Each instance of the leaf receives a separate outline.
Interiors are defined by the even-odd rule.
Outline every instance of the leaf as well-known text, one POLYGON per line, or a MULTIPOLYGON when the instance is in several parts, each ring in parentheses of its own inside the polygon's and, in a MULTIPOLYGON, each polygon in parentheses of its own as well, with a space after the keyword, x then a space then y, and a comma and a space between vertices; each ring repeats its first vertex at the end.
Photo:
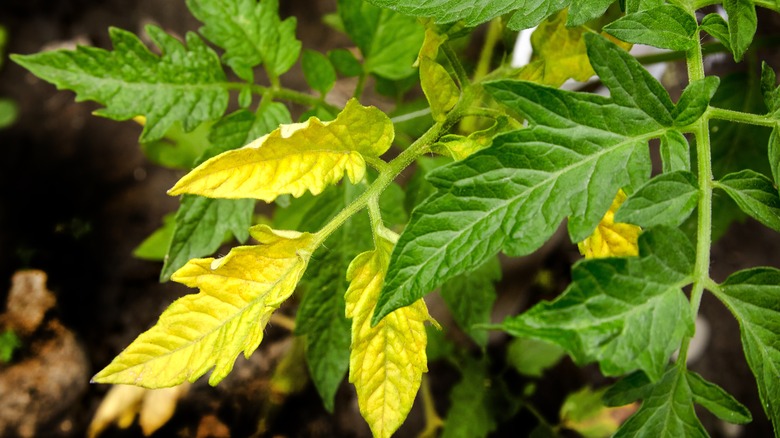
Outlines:
POLYGON ((752 42, 757 26, 757 18, 755 6, 752 0, 723 0, 723 6, 728 16, 729 42, 736 62, 740 61, 752 42))
POLYGON ((429 103, 433 118, 437 121, 444 121, 448 112, 456 105, 460 97, 460 90, 446 69, 440 64, 436 60, 440 46, 447 40, 447 36, 438 34, 434 27, 427 27, 425 34, 425 38, 418 58, 421 87, 429 103))
POLYGON ((286 105, 276 102, 261 104, 255 113, 242 109, 236 111, 221 119, 213 126, 209 135, 210 146, 199 159, 197 165, 209 159, 226 151, 236 149, 249 143, 253 140, 276 129, 281 125, 291 123, 292 119, 286 105))
POLYGON ((625 410, 627 408, 614 408, 606 407, 601 400, 606 389, 594 390, 588 387, 584 387, 579 391, 569 394, 562 404, 559 415, 561 420, 561 424, 564 428, 575 431, 585 438, 594 438, 612 436, 620 425, 615 414, 621 410, 625 410))
POLYGON ((352 53, 346 49, 335 49, 328 52, 328 58, 340 75, 347 77, 359 76, 362 73, 363 69, 362 65, 352 53))
POLYGON ((701 21, 700 29, 706 32, 721 42, 728 51, 733 53, 733 50, 731 46, 729 32, 728 24, 718 13, 709 13, 701 21))
POLYGON ((415 210, 394 251, 387 282, 380 297, 375 323, 392 310, 412 303, 445 281, 479 266, 499 251, 515 256, 528 254, 540 247, 567 217, 570 238, 577 243, 591 234, 610 206, 612 199, 602 196, 629 184, 639 186, 649 177, 650 169, 646 140, 662 135, 671 123, 673 104, 660 84, 623 50, 601 37, 594 35, 588 39, 593 66, 612 93, 612 98, 559 90, 521 81, 497 81, 484 85, 493 97, 528 120, 529 127, 497 136, 491 147, 432 172, 428 179, 438 190, 415 210))
POLYGON ((416 170, 407 184, 406 189, 405 207, 406 211, 410 213, 429 196, 436 192, 436 188, 426 179, 427 175, 434 170, 450 162, 451 159, 443 157, 432 157, 420 156, 416 162, 416 170))
POLYGON ((780 200, 777 189, 767 177, 750 170, 744 170, 737 173, 728 174, 716 182, 716 187, 721 188, 737 203, 741 210, 770 228, 780 231, 780 200))
POLYGON ((440 292, 443 299, 452 313, 457 324, 483 349, 487 347, 488 335, 486 330, 479 328, 474 328, 475 324, 489 324, 493 305, 496 299, 495 282, 501 279, 501 267, 498 258, 493 258, 471 273, 463 274, 443 284, 440 292))
POLYGON ((619 257, 624 256, 634 256, 638 255, 637 239, 641 231, 639 227, 627 223, 615 222, 615 214, 626 199, 626 194, 620 189, 610 207, 592 234, 578 244, 580 252, 587 258, 619 257))
POLYGON ((614 0, 573 0, 571 5, 569 8, 569 15, 567 23, 568 26, 577 26, 582 25, 603 15, 611 4, 614 3, 614 0))
POLYGON ((197 19, 205 24, 199 31, 202 35, 225 50, 222 60, 241 78, 248 82, 254 82, 252 68, 263 63, 270 76, 277 77, 290 69, 297 59, 301 48, 301 42, 295 38, 296 19, 291 17, 281 21, 278 14, 278 0, 235 0, 230 0, 215 2, 208 0, 187 0, 187 7, 197 19))
POLYGON ((717 76, 709 76, 702 79, 691 82, 684 90, 672 114, 675 120, 675 125, 680 126, 687 126, 697 121, 704 113, 707 109, 712 98, 717 90, 720 81, 717 76))
POLYGON ((780 178, 780 129, 778 124, 772 131, 770 135, 768 149, 769 160, 774 183, 776 187, 780 178))
POLYGON ((359 410, 368 423, 374 436, 380 438, 390 437, 403 422, 411 408, 420 385, 423 372, 427 372, 425 321, 430 318, 424 301, 420 300, 407 307, 395 311, 376 326, 371 327, 371 319, 387 269, 392 243, 379 236, 376 249, 359 255, 350 265, 347 275, 350 286, 345 296, 347 317, 352 319, 352 338, 349 379, 357 389, 359 410))
POLYGON ((662 161, 662 172, 667 173, 677 171, 691 171, 691 161, 689 145, 687 140, 679 131, 671 130, 660 138, 660 153, 662 161))
POLYGON ((704 407, 721 419, 728 422, 736 424, 744 424, 752 421, 752 416, 749 410, 721 388, 713 383, 707 381, 699 375, 688 370, 687 377, 688 383, 693 395, 693 400, 698 404, 704 407))
POLYGON ((659 225, 666 225, 677 227, 687 219, 696 207, 699 199, 699 192, 695 176, 688 171, 676 171, 658 175, 652 179, 629 198, 620 208, 615 216, 615 220, 639 225, 647 228, 659 225))
POLYGON ((338 182, 345 173, 354 184, 365 176, 365 165, 364 156, 378 157, 390 147, 393 137, 392 123, 386 115, 374 107, 363 107, 353 98, 334 121, 322 122, 313 116, 305 123, 285 125, 239 149, 228 151, 205 162, 184 177, 168 193, 172 195, 187 193, 226 198, 254 198, 270 202, 283 193, 299 197, 307 190, 316 195, 322 192, 328 185, 338 182))
POLYGON ((7 329, 0 333, 0 364, 6 364, 10 362, 16 349, 22 346, 22 342, 13 330, 7 329))
POLYGON ((126 120, 139 115, 145 116, 147 122, 140 137, 140 142, 148 142, 162 138, 175 122, 180 122, 185 132, 189 132, 203 122, 220 118, 227 108, 229 96, 224 73, 216 54, 194 33, 187 33, 187 47, 158 27, 149 25, 146 30, 152 40, 162 52, 161 56, 154 54, 132 33, 116 28, 108 29, 115 51, 91 47, 78 47, 75 51, 59 50, 24 56, 12 55, 12 59, 39 77, 63 89, 75 91, 77 101, 92 100, 106 107, 94 113, 115 120, 126 120))
MULTIPOLYGON (((522 7, 514 13, 507 24, 507 28, 514 31, 529 29, 537 26, 543 21, 555 13, 569 5, 570 0, 527 0, 522 3, 522 7)), ((521 5, 521 2, 513 2, 517 5, 521 5)))
POLYGON ((168 214, 163 217, 163 225, 156 230, 137 247, 133 251, 133 256, 142 260, 157 261, 163 261, 170 246, 173 236, 175 224, 173 214, 168 214))
POLYGON ((535 377, 541 377, 546 369, 550 368, 558 363, 565 354, 564 350, 554 344, 530 338, 519 337, 512 340, 507 349, 507 362, 519 373, 526 376, 535 377))
POLYGON ((505 320, 501 327, 514 336, 532 337, 560 345, 580 364, 597 360, 604 375, 619 375, 636 370, 643 370, 653 381, 661 377, 674 350, 678 348, 683 337, 692 335, 693 327, 689 304, 681 288, 690 283, 695 252, 693 247, 682 232, 673 228, 659 227, 643 233, 639 240, 640 257, 592 259, 577 263, 572 271, 572 283, 560 297, 551 302, 541 302, 522 315, 505 320))
POLYGON ((729 309, 739 321, 742 344, 748 363, 756 378, 760 397, 765 411, 772 422, 777 436, 780 429, 780 381, 777 377, 780 373, 780 349, 778 342, 780 335, 780 270, 772 268, 755 268, 731 274, 721 286, 713 292, 729 309))
MULTIPOLYGON (((162 139, 140 144, 145 156, 153 163, 170 168, 189 170, 196 164, 196 160, 210 147, 208 136, 213 124, 209 122, 203 123, 189 133, 183 131, 178 121, 168 131, 162 139)), ((146 119, 139 115, 133 119, 143 126, 146 119)))
POLYGON ((444 423, 441 438, 473 438, 486 437, 498 427, 495 416, 496 409, 492 406, 491 384, 489 370, 489 364, 486 359, 478 360, 467 357, 460 361, 461 380, 451 389, 450 398, 451 404, 444 423))
POLYGON ((324 55, 319 52, 307 49, 303 53, 301 64, 305 79, 311 88, 317 90, 323 95, 327 94, 333 87, 336 81, 336 72, 330 60, 324 55))
POLYGON ((497 117, 494 122, 490 127, 480 130, 475 131, 466 136, 451 134, 447 134, 441 137, 438 142, 433 145, 432 149, 434 152, 449 156, 456 160, 462 160, 478 151, 489 147, 492 143, 494 137, 498 134, 510 131, 512 124, 508 117, 502 115, 497 117))
POLYGON ((647 397, 651 392, 653 388, 653 384, 648 378, 646 374, 640 371, 636 371, 623 378, 607 389, 602 398, 606 406, 622 406, 647 397))
POLYGON ((643 44, 673 50, 686 50, 698 43, 695 37, 698 26, 695 18, 678 6, 670 5, 662 5, 657 7, 633 13, 629 13, 604 27, 604 31, 621 40, 635 44, 643 44))
POLYGON ((151 390, 129 385, 113 385, 99 405, 90 423, 87 434, 88 438, 94 438, 98 436, 114 422, 121 429, 126 429, 130 427, 137 414, 139 414, 139 422, 144 436, 149 436, 166 424, 174 414, 178 400, 186 395, 189 390, 189 384, 184 384, 168 388, 151 390))
POLYGON ((780 86, 777 86, 777 82, 776 75, 773 69, 764 61, 762 63, 761 86, 761 92, 768 111, 768 115, 775 118, 780 119, 780 86))
POLYGON ((215 386, 231 371, 235 358, 243 351, 245 357, 249 357, 262 341, 265 327, 272 314, 292 293, 303 273, 313 250, 314 240, 312 234, 289 231, 275 231, 262 224, 251 229, 252 235, 261 245, 234 247, 227 256, 219 259, 192 259, 171 278, 188 286, 200 288, 200 293, 179 298, 161 315, 157 324, 140 336, 92 379, 99 383, 131 384, 151 388, 169 387, 187 381, 192 382, 213 368, 208 382, 215 386))
POLYGON ((18 117, 19 111, 18 106, 14 100, 10 99, 0 98, 0 129, 6 128, 14 123, 18 117))
POLYGON ((369 73, 373 73, 387 79, 396 80, 403 79, 415 73, 412 67, 424 38, 424 28, 414 19, 394 12, 389 9, 381 9, 361 0, 338 0, 338 10, 348 34, 361 50, 364 58, 364 70, 369 73))
POLYGON ((660 437, 664 438, 695 437, 708 437, 707 433, 696 416, 693 404, 693 395, 687 379, 686 371, 677 366, 670 366, 659 382, 653 386, 645 398, 638 412, 627 420, 615 434, 615 438, 630 437, 660 437))

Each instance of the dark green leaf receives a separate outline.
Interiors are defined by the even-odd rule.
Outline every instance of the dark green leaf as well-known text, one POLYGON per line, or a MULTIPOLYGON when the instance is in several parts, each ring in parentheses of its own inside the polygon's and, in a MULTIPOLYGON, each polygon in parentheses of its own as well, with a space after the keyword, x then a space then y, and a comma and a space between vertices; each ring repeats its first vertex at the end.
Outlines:
POLYGON ((461 373, 462 377, 460 382, 453 387, 450 396, 451 404, 445 422, 441 438, 474 438, 485 437, 496 428, 495 411, 491 402, 491 390, 488 363, 486 359, 478 361, 470 358, 460 361, 462 365, 461 373))
POLYGON ((687 378, 695 402, 704 407, 719 418, 730 423, 741 424, 749 423, 753 419, 750 411, 724 390, 713 383, 707 381, 699 375, 689 370, 687 378))
POLYGON ((327 56, 340 75, 347 77, 358 76, 362 73, 363 69, 362 65, 352 53, 345 49, 335 49, 328 52, 327 56))
POLYGON ((590 235, 612 203, 613 193, 626 184, 639 185, 650 176, 647 140, 662 135, 671 123, 673 104, 660 84, 645 71, 634 58, 603 37, 588 38, 591 62, 612 93, 612 98, 560 90, 522 81, 498 81, 486 84, 486 88, 493 97, 528 120, 529 128, 497 136, 491 147, 436 170, 428 179, 438 190, 416 209, 393 252, 385 286, 378 302, 374 322, 393 310, 412 303, 445 281, 474 269, 501 250, 512 256, 527 254, 542 246, 566 216, 572 241, 580 241, 590 235))
POLYGON ((695 122, 703 115, 716 91, 720 82, 719 78, 715 76, 709 76, 699 80, 691 82, 684 90, 672 114, 675 120, 674 123, 678 126, 686 126, 695 122))
POLYGON ((426 353, 429 364, 440 359, 451 358, 455 351, 455 346, 446 336, 445 332, 431 325, 426 325, 427 340, 426 353))
POLYGON ((160 277, 161 281, 167 281, 174 272, 186 264, 189 259, 210 255, 220 247, 226 233, 231 232, 241 243, 247 239, 255 203, 254 199, 219 199, 207 198, 195 195, 182 195, 181 204, 175 218, 175 226, 171 243, 166 256, 160 277))
POLYGON ((620 208, 615 216, 615 221, 635 224, 645 228, 660 225, 678 226, 684 222, 697 205, 699 193, 695 176, 688 171, 678 171, 674 172, 661 174, 655 177, 628 198, 620 208))
POLYGON ((187 47, 157 27, 149 25, 145 28, 151 39, 161 50, 162 56, 155 55, 132 33, 115 28, 108 29, 115 51, 91 47, 78 47, 75 51, 59 50, 24 56, 12 55, 12 59, 39 77, 63 89, 75 91, 78 101, 93 100, 106 106, 95 113, 116 120, 126 120, 139 115, 147 117, 140 141, 147 142, 161 138, 176 121, 180 122, 185 131, 191 131, 202 122, 218 119, 226 111, 229 95, 225 84, 226 79, 217 55, 194 33, 187 33, 187 47))
POLYGON ((416 19, 396 13, 389 9, 381 9, 361 0, 338 0, 338 10, 347 32, 363 53, 365 71, 393 80, 401 79, 412 75, 415 71, 412 65, 416 59, 424 38, 424 27, 418 23, 416 19))
POLYGON ((766 106, 769 111, 769 115, 780 120, 780 86, 777 86, 776 75, 773 69, 765 62, 762 63, 761 86, 761 90, 766 106))
POLYGON ((665 173, 676 171, 691 171, 691 161, 689 144, 685 137, 678 131, 671 130, 661 137, 660 142, 660 153, 662 161, 662 171, 665 173))
POLYGON ((676 438, 699 437, 704 438, 708 435, 695 414, 693 403, 693 395, 688 382, 686 371, 677 366, 671 366, 666 372, 658 383, 654 385, 645 398, 638 412, 628 419, 615 434, 615 438, 632 437, 676 438))
POLYGON ((568 15, 567 26, 579 26, 602 16, 611 4, 614 3, 614 0, 572 0, 568 15))
POLYGON ((717 181, 716 186, 722 189, 735 201, 742 211, 769 227, 780 232, 780 201, 777 190, 770 179, 749 169, 740 172, 729 174, 717 181))
POLYGON ((605 393, 602 399, 606 406, 616 407, 626 405, 638 400, 645 399, 652 392, 653 385, 645 373, 640 371, 636 371, 623 378, 609 388, 605 393))
POLYGON ((724 282, 719 290, 713 291, 727 306, 739 322, 743 347, 748 363, 756 378, 762 405, 774 426, 776 436, 780 436, 780 382, 780 342, 780 270, 772 268, 756 268, 734 273, 724 282))
POLYGON ((630 13, 604 27, 605 31, 621 40, 635 44, 644 44, 674 50, 686 50, 698 42, 695 38, 697 27, 696 19, 680 7, 672 5, 663 5, 651 9, 647 9, 640 12, 630 13))
POLYGON ((472 327, 477 324, 487 324, 491 322, 490 318, 493 305, 496 298, 496 293, 494 283, 501 279, 501 267, 498 258, 491 258, 488 262, 471 272, 460 275, 443 284, 439 292, 452 313, 457 324, 479 345, 483 348, 487 346, 488 334, 486 330, 472 327))
POLYGON ((175 223, 173 214, 168 214, 163 217, 163 225, 143 241, 138 247, 133 250, 133 254, 136 258, 153 261, 163 261, 167 253, 173 238, 175 223))
POLYGON ((728 23, 717 13, 709 13, 702 20, 700 27, 701 30, 706 32, 721 42, 725 46, 728 51, 733 53, 730 42, 728 23))
POLYGON ((558 363, 566 353, 557 345, 535 339, 519 337, 512 340, 507 349, 507 362, 519 373, 526 376, 535 377, 541 377, 544 371, 558 363))
POLYGON ((206 25, 200 28, 201 34, 214 43, 225 49, 223 60, 240 77, 249 82, 254 81, 252 68, 262 63, 270 75, 275 77, 289 70, 298 57, 302 43, 295 38, 296 19, 292 17, 281 22, 278 13, 278 0, 238 0, 187 0, 188 7, 195 17, 206 25))
POLYGON ((604 375, 619 375, 636 370, 642 370, 653 380, 660 378, 672 354, 680 345, 682 337, 692 335, 693 327, 689 304, 681 288, 690 283, 695 252, 693 247, 682 232, 673 228, 661 227, 644 232, 639 239, 640 257, 595 259, 577 263, 572 271, 572 283, 557 300, 538 304, 525 313, 505 321, 501 327, 513 335, 532 337, 555 343, 566 349, 578 363, 598 361, 604 375))
POLYGON ((739 62, 750 45, 756 32, 757 24, 757 18, 755 6, 752 0, 723 0, 723 6, 728 16, 729 39, 735 61, 739 62))
POLYGON ((305 79, 311 88, 316 90, 325 96, 333 87, 336 80, 336 73, 334 68, 329 59, 318 51, 308 50, 304 50, 301 63, 305 79))

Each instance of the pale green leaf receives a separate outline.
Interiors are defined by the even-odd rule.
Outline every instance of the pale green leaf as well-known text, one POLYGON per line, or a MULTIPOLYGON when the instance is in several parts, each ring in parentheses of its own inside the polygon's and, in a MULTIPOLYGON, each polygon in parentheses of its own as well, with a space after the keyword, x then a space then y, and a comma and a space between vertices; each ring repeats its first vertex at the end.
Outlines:
POLYGON ((714 293, 722 300, 739 321, 742 344, 748 363, 756 378, 763 408, 773 423, 776 437, 780 436, 780 361, 780 270, 772 268, 756 268, 732 274, 714 293))
POLYGON ((526 376, 535 377, 541 377, 544 371, 558 363, 565 355, 565 351, 557 345, 535 339, 519 337, 512 340, 507 349, 507 362, 519 373, 526 376))
POLYGON ((728 25, 730 45, 734 56, 734 60, 739 62, 749 47, 755 34, 757 26, 757 18, 755 6, 752 0, 723 0, 723 6, 728 16, 728 25))
POLYGON ((615 220, 639 225, 646 228, 658 225, 678 226, 684 222, 696 207, 699 197, 699 193, 695 176, 689 172, 683 171, 677 171, 658 175, 650 180, 627 200, 618 211, 615 220))
POLYGON ((209 384, 216 385, 231 371, 234 361, 241 352, 247 357, 256 350, 263 338, 265 327, 272 314, 293 292, 304 271, 313 250, 313 235, 291 231, 274 231, 264 225, 252 228, 252 236, 259 241, 260 245, 233 248, 227 256, 219 259, 193 259, 173 275, 173 280, 200 289, 200 293, 179 298, 162 314, 156 325, 142 334, 107 366, 94 377, 92 381, 100 383, 130 384, 151 388, 167 387, 194 380, 213 369, 209 379, 209 384))
POLYGON ((456 322, 480 347, 485 348, 487 344, 488 334, 486 330, 472 327, 476 324, 489 324, 493 305, 496 299, 495 282, 501 279, 501 267, 498 258, 492 258, 482 266, 471 272, 463 274, 450 280, 442 285, 440 293, 453 315, 456 322))
POLYGON ((672 5, 663 5, 654 8, 628 14, 604 27, 604 31, 621 40, 635 44, 643 44, 673 50, 686 50, 699 42, 694 38, 697 28, 696 19, 680 7, 672 5))
POLYGON ((576 264, 572 271, 572 283, 557 300, 538 304, 524 314, 506 320, 501 327, 515 336, 532 337, 555 343, 566 349, 579 364, 597 360, 604 375, 619 375, 639 369, 655 380, 662 375, 673 352, 679 347, 683 337, 692 335, 693 327, 689 304, 681 288, 690 283, 695 252, 693 247, 682 232, 676 229, 661 227, 642 233, 639 241, 640 257, 593 259, 576 264))
POLYGON ((663 173, 667 173, 677 171, 691 171, 691 165, 690 148, 687 140, 679 131, 671 130, 661 137, 660 142, 660 153, 662 161, 662 169, 663 173))
POLYGON ((17 103, 11 99, 0 98, 0 129, 6 128, 15 122, 18 117, 19 109, 17 103))
POLYGON ((225 152, 203 163, 184 177, 168 193, 172 195, 187 193, 226 198, 254 198, 271 202, 279 195, 288 194, 298 198, 308 190, 315 195, 322 192, 326 187, 339 181, 346 173, 353 184, 363 179, 366 168, 364 156, 377 157, 389 148, 393 139, 393 124, 386 115, 374 107, 363 107, 353 98, 334 121, 323 122, 313 117, 304 123, 285 125, 241 148, 225 152))
POLYGON ((761 86, 761 90, 769 115, 777 119, 780 119, 780 86, 777 85, 777 79, 774 70, 765 62, 762 63, 761 86))
POLYGON ((220 118, 226 109, 229 97, 225 76, 217 56, 195 33, 187 33, 187 47, 157 27, 149 25, 146 30, 152 40, 162 52, 161 56, 154 54, 132 33, 116 28, 109 29, 114 51, 91 47, 78 47, 75 51, 59 50, 24 56, 13 55, 12 59, 39 77, 63 89, 75 91, 77 101, 90 100, 106 105, 95 114, 117 120, 126 120, 139 115, 145 116, 146 122, 140 140, 146 142, 159 139, 178 121, 185 131, 190 131, 203 122, 220 118))
POLYGON ((134 257, 145 260, 156 261, 163 261, 166 256, 172 240, 174 231, 175 223, 173 214, 168 214, 163 217, 163 225, 156 230, 137 247, 133 251, 134 257))
POLYGON ((21 340, 19 338, 12 330, 6 328, 0 335, 0 364, 6 364, 10 362, 15 351, 22 346, 21 340))
POLYGON ((318 91, 323 95, 327 94, 334 86, 336 79, 336 73, 334 68, 329 59, 324 55, 319 52, 306 49, 303 53, 301 64, 305 79, 311 88, 318 91))
POLYGON ((360 62, 349 50, 343 49, 335 49, 328 52, 327 57, 340 75, 347 77, 357 76, 362 73, 363 68, 360 62))
POLYGON ((728 24, 723 18, 723 17, 716 13, 709 13, 701 21, 700 29, 705 32, 706 32, 721 42, 728 51, 734 53, 731 47, 728 24))
POLYGON ((278 14, 279 5, 277 0, 222 0, 218 1, 202 0, 187 0, 187 6, 194 16, 206 25, 200 28, 201 34, 224 49, 223 61, 235 71, 238 76, 251 83, 254 79, 252 68, 262 63, 271 76, 276 77, 290 69, 298 57, 302 43, 295 38, 296 19, 291 17, 281 21, 278 14))
POLYGON ((672 114, 675 120, 675 125, 680 126, 686 126, 691 124, 698 120, 704 113, 707 109, 709 104, 717 89, 720 82, 719 78, 715 76, 709 76, 704 78, 690 83, 683 92, 672 114))
MULTIPOLYGON (((208 139, 209 133, 214 124, 210 122, 203 123, 190 132, 184 132, 180 125, 177 121, 168 131, 162 139, 140 144, 142 150, 147 158, 153 163, 170 168, 190 170, 195 165, 197 160, 210 146, 208 139)), ((145 123, 145 119, 137 116, 134 121, 145 123)))
POLYGON ((604 405, 602 401, 602 397, 607 388, 595 390, 585 387, 580 390, 568 395, 562 404, 559 414, 562 426, 567 429, 577 431, 583 438, 599 438, 611 436, 618 428, 620 424, 613 414, 620 408, 611 408, 604 405))
POLYGON ((780 231, 780 200, 777 189, 770 179, 749 169, 736 173, 728 174, 716 182, 716 187, 722 189, 735 201, 742 211, 774 230, 780 231))
POLYGON ((673 104, 665 90, 632 56, 600 36, 592 35, 588 38, 592 64, 612 93, 612 98, 559 90, 523 81, 497 81, 484 85, 492 96, 528 121, 529 127, 497 136, 490 147, 435 171, 427 178, 438 190, 416 208, 394 251, 387 282, 383 290, 374 322, 392 310, 412 303, 445 281, 476 268, 500 251, 516 257, 538 249, 553 233, 567 216, 569 233, 573 242, 579 242, 591 234, 612 204, 612 195, 625 185, 640 186, 650 175, 650 164, 647 141, 663 134, 672 123, 673 104))
POLYGON ((687 375, 687 379, 695 402, 704 407, 719 418, 730 423, 741 424, 749 423, 753 418, 749 410, 721 388, 713 383, 707 381, 699 375, 693 372, 689 371, 687 375))
POLYGON ((440 45, 447 41, 447 36, 437 33, 435 27, 427 27, 425 34, 425 38, 418 57, 420 80, 421 86, 429 104, 433 118, 438 121, 444 121, 448 112, 456 105, 460 97, 460 90, 449 73, 436 59, 440 45))

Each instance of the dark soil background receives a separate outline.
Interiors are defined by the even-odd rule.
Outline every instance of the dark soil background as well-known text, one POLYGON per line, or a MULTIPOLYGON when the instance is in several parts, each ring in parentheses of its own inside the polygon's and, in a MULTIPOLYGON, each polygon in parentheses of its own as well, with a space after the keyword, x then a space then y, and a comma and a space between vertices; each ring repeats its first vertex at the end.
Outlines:
MULTIPOLYGON (((190 291, 175 283, 158 284, 159 264, 134 259, 130 252, 159 225, 162 216, 177 209, 177 200, 164 194, 182 174, 155 166, 146 160, 136 142, 141 129, 132 122, 120 123, 92 116, 95 103, 75 103, 71 92, 60 92, 7 60, 0 73, 0 96, 14 99, 20 107, 20 117, 12 127, 0 131, 0 298, 4 303, 14 272, 21 269, 40 269, 48 274, 48 288, 53 291, 58 303, 46 316, 72 331, 87 359, 82 374, 89 376, 107 364, 132 339, 155 322, 162 310, 174 299, 190 291)), ((80 43, 110 48, 107 28, 114 25, 140 34, 144 24, 155 23, 179 36, 200 26, 181 1, 131 0, 1 0, 0 23, 9 30, 8 52, 26 54, 80 43)), ((276 358, 289 342, 286 330, 270 327, 262 349, 249 361, 239 358, 234 373, 215 389, 200 381, 180 403, 173 420, 154 436, 242 436, 253 435, 268 398, 264 388, 276 358)), ((701 416, 713 437, 772 437, 772 432, 759 403, 754 379, 742 355, 737 324, 723 306, 706 295, 701 310, 711 329, 703 356, 691 364, 693 369, 720 385, 749 407, 755 420, 745 427, 726 426, 704 411, 701 416)), ((334 416, 326 413, 312 386, 274 409, 267 436, 368 436, 368 429, 358 414, 352 386, 342 385, 334 416)), ((533 273, 542 268, 552 271, 557 291, 567 286, 569 265, 580 257, 565 237, 555 239, 539 255, 507 263, 496 318, 528 305, 533 273)), ((778 235, 750 220, 733 226, 712 253, 715 280, 722 280, 733 270, 760 265, 780 266, 778 235)), ((34 436, 84 436, 90 420, 108 387, 90 384, 85 380, 73 384, 59 406, 31 412, 34 436)), ((335 1, 283 0, 281 14, 298 16, 298 35, 305 47, 321 50, 349 45, 348 41, 319 22, 322 14, 335 10, 335 1)), ((578 369, 566 359, 539 383, 536 404, 554 422, 562 398, 586 384, 606 384, 594 366, 578 369)), ((458 379, 453 369, 443 364, 432 364, 429 376, 439 412, 445 415, 450 386, 458 379)), ((523 413, 499 429, 495 436, 526 436, 536 423, 530 415, 523 413)), ((52 375, 59 373, 56 361, 50 369, 30 370, 40 374, 37 387, 28 391, 31 398, 51 390, 52 375)), ((415 436, 423 425, 419 402, 397 436, 415 436)), ((16 359, 22 361, 41 353, 31 337, 16 359)), ((110 429, 102 436, 140 436, 141 430, 135 425, 128 430, 110 429)), ((305 89, 299 73, 285 76, 287 86, 305 89)), ((490 348, 499 355, 507 339, 494 335, 490 348)), ((48 328, 35 333, 41 338, 54 336, 48 328)), ((8 428, 5 437, 23 433, 8 428)), ((775 23, 763 24, 771 33, 775 23)), ((434 313, 442 305, 433 300, 434 313)))

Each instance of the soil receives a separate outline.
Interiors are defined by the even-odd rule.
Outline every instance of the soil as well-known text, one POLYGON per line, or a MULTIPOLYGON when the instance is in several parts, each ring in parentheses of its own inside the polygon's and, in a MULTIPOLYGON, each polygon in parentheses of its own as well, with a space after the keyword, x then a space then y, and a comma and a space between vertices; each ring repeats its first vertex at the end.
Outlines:
MULTIPOLYGON (((0 96, 15 99, 21 110, 15 125, 0 132, 0 300, 5 303, 15 271, 34 268, 48 274, 48 285, 57 303, 36 326, 16 360, 19 364, 37 361, 29 370, 51 367, 83 382, 70 391, 47 378, 15 388, 58 406, 46 406, 47 412, 32 406, 22 413, 24 426, 6 429, 6 436, 85 436, 88 425, 108 387, 86 384, 88 377, 104 366, 138 334, 152 325, 168 304, 190 290, 181 285, 157 282, 160 264, 133 259, 132 250, 161 224, 162 215, 176 210, 177 200, 164 194, 182 174, 147 162, 136 143, 141 128, 130 122, 120 123, 92 116, 96 104, 74 102, 73 93, 58 91, 9 61, 0 72, 0 96)), ((234 373, 215 389, 200 380, 180 402, 171 421, 153 436, 249 436, 257 430, 258 419, 267 414, 266 436, 369 436, 369 431, 358 414, 353 389, 344 384, 338 393, 335 414, 326 413, 312 385, 298 394, 270 405, 268 401, 269 377, 282 352, 291 346, 287 331, 279 327, 270 327, 262 348, 250 360, 238 359, 234 373)), ((0 3, 0 24, 9 29, 9 52, 26 54, 80 43, 110 48, 107 29, 110 25, 140 33, 145 24, 155 23, 181 36, 199 26, 181 1, 132 0, 5 0, 0 3)), ((702 304, 702 314, 711 329, 702 357, 691 364, 691 368, 719 384, 750 408, 755 421, 743 427, 726 426, 704 411, 700 415, 711 434, 717 437, 770 437, 773 431, 760 406, 753 377, 744 360, 736 322, 722 305, 708 297, 702 304)), ((536 256, 507 263, 498 310, 512 313, 529 304, 530 279, 541 267, 552 272, 556 291, 566 288, 571 263, 580 257, 562 234, 536 256)), ((734 225, 713 251, 713 271, 717 281, 737 269, 761 265, 779 266, 780 239, 777 234, 752 221, 734 225)), ((579 369, 565 359, 541 381, 535 402, 543 414, 554 420, 563 397, 586 384, 602 385, 607 382, 593 366, 579 369)), ((348 41, 319 22, 321 14, 335 10, 335 1, 289 0, 282 2, 282 14, 298 16, 298 34, 306 48, 321 49, 348 46, 348 41)), ((431 364, 431 387, 440 414, 447 411, 449 388, 459 377, 450 366, 431 364)), ((497 430, 496 436, 527 436, 536 421, 524 412, 497 430)), ((419 402, 397 436, 415 436, 422 427, 422 414, 419 402)), ((102 436, 142 436, 138 425, 126 430, 110 427, 102 436)), ((493 334, 490 351, 500 355, 507 338, 493 334)), ((289 87, 304 89, 300 72, 285 78, 289 87)), ((18 381, 24 380, 25 368, 17 365, 18 381)))

